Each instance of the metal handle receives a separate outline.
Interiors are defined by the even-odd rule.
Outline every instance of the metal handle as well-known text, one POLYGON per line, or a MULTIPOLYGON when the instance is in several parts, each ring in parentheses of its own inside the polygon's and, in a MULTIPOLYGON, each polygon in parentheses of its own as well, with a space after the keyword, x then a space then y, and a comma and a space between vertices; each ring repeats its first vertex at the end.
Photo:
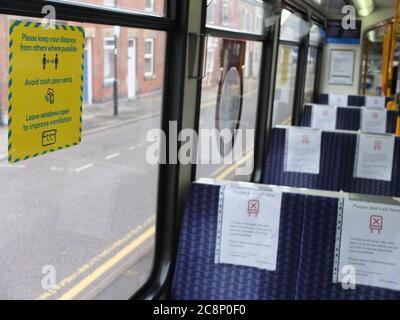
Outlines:
POLYGON ((207 58, 207 40, 206 42, 207 36, 204 34, 190 33, 188 34, 189 40, 189 79, 195 79, 200 80, 205 78, 206 73, 205 62, 207 58), (203 48, 203 50, 200 49, 203 48))

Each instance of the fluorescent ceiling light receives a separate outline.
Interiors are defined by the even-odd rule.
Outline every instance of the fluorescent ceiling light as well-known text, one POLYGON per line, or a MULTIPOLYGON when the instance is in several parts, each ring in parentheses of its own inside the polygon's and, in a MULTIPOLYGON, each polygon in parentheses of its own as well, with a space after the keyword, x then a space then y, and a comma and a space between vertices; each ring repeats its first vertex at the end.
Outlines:
POLYGON ((374 0, 353 0, 353 2, 357 10, 359 16, 360 16, 364 17, 369 15, 374 12, 375 8, 375 4, 374 0))

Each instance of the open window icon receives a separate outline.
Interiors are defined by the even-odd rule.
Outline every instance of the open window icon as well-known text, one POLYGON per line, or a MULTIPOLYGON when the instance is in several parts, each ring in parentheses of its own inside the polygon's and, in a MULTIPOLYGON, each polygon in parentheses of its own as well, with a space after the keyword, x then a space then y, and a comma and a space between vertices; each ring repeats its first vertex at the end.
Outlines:
POLYGON ((50 87, 47 91, 46 100, 48 103, 53 104, 54 104, 55 100, 54 90, 51 88, 50 87))

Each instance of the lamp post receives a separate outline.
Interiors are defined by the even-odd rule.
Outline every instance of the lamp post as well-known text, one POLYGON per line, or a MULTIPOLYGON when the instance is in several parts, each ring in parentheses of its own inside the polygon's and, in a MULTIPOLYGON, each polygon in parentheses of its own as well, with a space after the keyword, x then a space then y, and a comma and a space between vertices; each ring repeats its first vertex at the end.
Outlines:
POLYGON ((118 58, 118 45, 117 45, 120 32, 120 27, 118 26, 114 26, 114 72, 113 93, 114 112, 114 116, 118 116, 118 58))

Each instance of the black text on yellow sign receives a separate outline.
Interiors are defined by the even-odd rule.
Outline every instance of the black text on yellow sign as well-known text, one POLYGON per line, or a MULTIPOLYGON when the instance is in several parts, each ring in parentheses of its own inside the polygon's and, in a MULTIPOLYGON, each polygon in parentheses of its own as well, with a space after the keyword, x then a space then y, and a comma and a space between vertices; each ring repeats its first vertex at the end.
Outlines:
POLYGON ((9 98, 8 121, 9 126, 8 139, 8 161, 13 163, 79 144, 81 142, 84 58, 85 34, 81 27, 62 25, 56 25, 46 28, 40 23, 14 20, 10 22, 9 59, 9 98))

